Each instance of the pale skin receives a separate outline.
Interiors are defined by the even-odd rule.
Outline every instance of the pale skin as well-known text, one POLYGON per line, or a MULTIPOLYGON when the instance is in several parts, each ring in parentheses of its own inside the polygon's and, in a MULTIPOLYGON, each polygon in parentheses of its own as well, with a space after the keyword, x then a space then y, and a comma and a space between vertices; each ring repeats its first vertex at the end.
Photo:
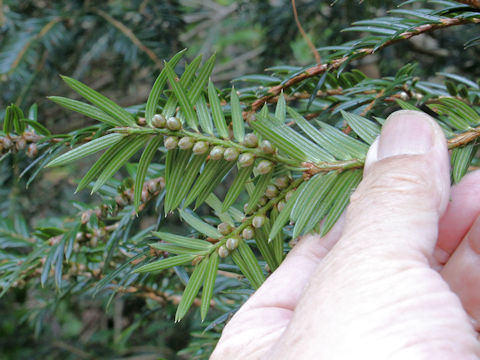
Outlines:
POLYGON ((239 310, 226 326, 211 359, 329 359, 367 359, 371 360, 402 359, 470 360, 480 358, 480 344, 477 337, 480 321, 480 171, 469 174, 453 188, 450 183, 448 152, 444 135, 435 121, 423 113, 412 111, 399 111, 388 118, 381 135, 371 147, 367 157, 364 178, 352 196, 348 210, 325 238, 310 236, 301 239, 281 265, 239 310))

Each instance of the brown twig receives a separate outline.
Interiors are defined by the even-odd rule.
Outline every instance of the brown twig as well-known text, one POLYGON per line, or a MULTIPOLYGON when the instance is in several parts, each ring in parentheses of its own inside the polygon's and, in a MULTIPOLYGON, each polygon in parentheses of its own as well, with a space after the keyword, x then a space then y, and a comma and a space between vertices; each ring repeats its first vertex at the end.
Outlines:
POLYGON ((470 6, 475 8, 480 9, 480 0, 456 0, 456 1, 470 6))
MULTIPOLYGON (((270 88, 267 95, 253 102, 251 106, 251 111, 256 112, 266 102, 273 97, 279 94, 283 90, 304 80, 318 75, 328 70, 333 70, 338 68, 343 64, 350 59, 350 56, 344 56, 344 57, 332 60, 329 64, 318 64, 307 69, 302 73, 290 79, 284 83, 270 88)), ((414 36, 438 29, 470 23, 480 23, 480 19, 447 18, 440 20, 440 23, 436 24, 427 24, 419 26, 410 31, 404 32, 394 39, 386 42, 376 50, 381 49, 400 41, 409 39, 414 36)), ((375 52, 373 48, 367 48, 365 49, 361 49, 354 53, 358 58, 370 55, 375 52)))
POLYGON ((137 46, 141 50, 147 54, 149 58, 153 61, 158 68, 160 68, 163 66, 162 62, 153 51, 143 44, 139 38, 133 33, 131 29, 130 29, 121 22, 115 19, 108 14, 103 11, 99 9, 96 9, 95 12, 96 13, 119 30, 137 46))
POLYGON ((299 20, 295 0, 291 0, 292 8, 294 17, 297 27, 299 30, 302 36, 306 42, 311 51, 315 58, 317 64, 321 64, 321 59, 320 55, 318 51, 315 47, 311 40, 304 30, 299 20))

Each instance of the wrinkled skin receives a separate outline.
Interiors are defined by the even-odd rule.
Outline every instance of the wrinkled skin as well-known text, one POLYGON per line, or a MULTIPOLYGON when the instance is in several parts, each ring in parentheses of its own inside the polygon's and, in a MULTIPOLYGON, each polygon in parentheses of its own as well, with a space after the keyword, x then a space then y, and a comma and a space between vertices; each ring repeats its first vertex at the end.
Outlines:
POLYGON ((424 113, 400 110, 388 118, 381 135, 372 145, 367 156, 364 179, 354 193, 347 211, 326 237, 310 236, 301 239, 281 265, 235 315, 227 325, 211 359, 382 359, 480 359, 480 349, 476 329, 480 314, 480 172, 472 172, 457 185, 450 187, 448 152, 445 139, 438 125, 424 113))

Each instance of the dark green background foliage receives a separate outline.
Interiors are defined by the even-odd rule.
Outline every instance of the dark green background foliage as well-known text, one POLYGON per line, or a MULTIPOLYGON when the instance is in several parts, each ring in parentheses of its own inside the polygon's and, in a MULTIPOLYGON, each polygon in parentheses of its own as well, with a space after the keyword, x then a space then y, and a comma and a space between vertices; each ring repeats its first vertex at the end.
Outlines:
POLYGON ((299 19, 328 68, 321 70, 295 23, 290 0, 248 1, 244 0, 92 1, 0 0, 0 147, 0 358, 5 359, 159 359, 208 359, 226 321, 284 258, 298 236, 312 231, 326 233, 340 216, 361 176, 366 152, 388 114, 401 108, 420 109, 435 117, 444 129, 452 152, 452 181, 457 183, 468 170, 480 166, 477 154, 480 117, 480 9, 454 1, 373 1, 339 0, 331 4, 310 0, 296 0, 299 19), (152 122, 152 114, 175 115, 184 122, 181 129, 152 122), (227 148, 243 153, 238 161, 229 161, 220 153, 227 148), (178 150, 172 136, 199 147, 178 150), (103 156, 86 156, 107 148, 103 156), (74 193, 76 187, 96 190, 74 193))

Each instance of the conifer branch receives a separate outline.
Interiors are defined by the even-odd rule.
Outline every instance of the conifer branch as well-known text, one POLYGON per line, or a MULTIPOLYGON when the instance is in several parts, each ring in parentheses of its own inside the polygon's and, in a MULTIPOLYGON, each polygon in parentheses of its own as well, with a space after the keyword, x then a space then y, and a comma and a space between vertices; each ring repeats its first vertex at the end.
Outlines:
MULTIPOLYGON (((302 81, 313 77, 323 73, 328 70, 329 71, 337 69, 343 64, 351 58, 352 54, 349 54, 337 59, 332 60, 329 64, 318 64, 307 69, 302 73, 290 79, 282 84, 271 87, 268 91, 268 94, 253 102, 251 106, 251 112, 255 112, 267 102, 274 102, 272 98, 280 94, 282 90, 284 90, 302 81)), ((376 49, 370 48, 361 49, 353 53, 357 59, 370 55, 379 50, 403 40, 407 40, 414 36, 418 35, 439 29, 472 23, 480 23, 480 19, 476 18, 471 18, 467 19, 461 18, 448 18, 446 19, 441 19, 440 23, 432 24, 425 24, 417 27, 412 30, 407 31, 388 41, 383 44, 376 49)))

